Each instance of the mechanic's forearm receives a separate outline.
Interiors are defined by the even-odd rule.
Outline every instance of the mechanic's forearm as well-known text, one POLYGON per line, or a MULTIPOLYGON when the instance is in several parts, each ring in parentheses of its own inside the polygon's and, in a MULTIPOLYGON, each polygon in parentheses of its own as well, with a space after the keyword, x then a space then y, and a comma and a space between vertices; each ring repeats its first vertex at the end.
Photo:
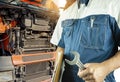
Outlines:
POLYGON ((120 51, 118 51, 113 57, 101 63, 102 64, 105 66, 108 72, 109 73, 116 69, 120 67, 120 51))
POLYGON ((56 54, 56 58, 55 62, 59 61, 60 59, 60 62, 62 57, 63 59, 64 49, 60 47, 57 47, 56 54))
POLYGON ((56 55, 55 66, 54 72, 52 80, 52 82, 59 82, 60 74, 62 63, 63 59, 64 49, 60 47, 58 47, 56 51, 56 55))

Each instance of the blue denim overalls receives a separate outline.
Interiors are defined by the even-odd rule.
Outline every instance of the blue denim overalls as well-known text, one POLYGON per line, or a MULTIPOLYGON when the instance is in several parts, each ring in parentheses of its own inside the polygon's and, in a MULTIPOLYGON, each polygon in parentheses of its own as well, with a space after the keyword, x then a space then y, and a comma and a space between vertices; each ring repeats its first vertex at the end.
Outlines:
MULTIPOLYGON (((103 62, 103 61, 108 59, 114 55, 118 50, 118 46, 120 38, 120 31, 115 19, 108 15, 105 15, 101 14, 99 15, 92 15, 85 17, 81 19, 69 19, 62 21, 62 26, 63 30, 61 40, 60 38, 59 46, 63 47, 64 49, 64 58, 71 60, 73 59, 73 57, 70 53, 70 51, 75 51, 79 52, 80 56, 80 60, 85 64, 86 63, 98 63, 103 62)), ((66 63, 65 64, 65 70, 63 74, 62 82, 84 82, 82 79, 77 76, 78 68, 77 66, 71 66, 66 63)), ((115 82, 114 78, 113 73, 111 73, 106 77, 105 82, 115 82)))

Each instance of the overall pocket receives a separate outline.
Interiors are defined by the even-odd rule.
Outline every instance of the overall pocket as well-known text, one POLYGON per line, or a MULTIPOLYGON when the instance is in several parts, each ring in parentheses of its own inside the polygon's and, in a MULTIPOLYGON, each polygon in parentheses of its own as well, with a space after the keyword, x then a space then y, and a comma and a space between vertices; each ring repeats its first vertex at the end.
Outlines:
POLYGON ((72 19, 68 19, 70 20, 66 20, 62 22, 63 32, 64 39, 65 47, 69 48, 70 46, 71 39, 71 35, 73 31, 73 29, 74 21, 76 20, 72 19))
POLYGON ((74 19, 69 19, 71 20, 66 20, 62 22, 63 32, 67 38, 68 37, 69 37, 72 31, 72 28, 74 23, 74 19))
POLYGON ((84 48, 98 49, 102 49, 104 45, 105 41, 105 36, 106 32, 105 34, 106 30, 107 22, 107 17, 105 16, 101 16, 97 15, 99 16, 90 16, 82 20, 82 24, 81 25, 82 29, 82 33, 80 41, 81 42, 80 45, 86 47, 84 48))

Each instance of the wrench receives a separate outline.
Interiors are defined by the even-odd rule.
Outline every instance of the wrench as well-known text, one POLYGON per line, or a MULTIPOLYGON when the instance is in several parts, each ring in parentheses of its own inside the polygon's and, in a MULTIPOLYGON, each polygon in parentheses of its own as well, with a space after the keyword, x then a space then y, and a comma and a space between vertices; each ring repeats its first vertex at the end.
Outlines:
MULTIPOLYGON (((84 70, 85 68, 83 64, 80 60, 80 54, 79 53, 75 51, 71 51, 70 53, 74 55, 74 59, 72 61, 65 59, 66 63, 68 63, 70 65, 77 65, 78 66, 80 70, 84 70)), ((106 80, 102 81, 105 82, 105 81, 106 80)))
POLYGON ((70 65, 77 65, 81 71, 82 70, 85 69, 85 68, 83 64, 80 60, 80 54, 79 53, 75 51, 71 51, 70 53, 74 55, 74 59, 71 61, 67 59, 65 59, 66 63, 68 63, 70 65))

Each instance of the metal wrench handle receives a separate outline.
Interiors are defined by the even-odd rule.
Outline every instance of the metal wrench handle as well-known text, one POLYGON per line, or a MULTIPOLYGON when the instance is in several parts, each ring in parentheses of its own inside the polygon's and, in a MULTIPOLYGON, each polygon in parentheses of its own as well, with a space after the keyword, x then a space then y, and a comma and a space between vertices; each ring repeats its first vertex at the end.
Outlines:
POLYGON ((75 51, 71 51, 71 55, 72 53, 74 55, 74 59, 72 61, 65 59, 66 63, 68 63, 70 65, 77 65, 80 69, 81 70, 85 69, 84 65, 83 64, 80 60, 80 54, 79 53, 75 51))
POLYGON ((84 70, 85 68, 82 62, 79 60, 80 61, 76 62, 76 64, 79 68, 80 70, 84 70))

